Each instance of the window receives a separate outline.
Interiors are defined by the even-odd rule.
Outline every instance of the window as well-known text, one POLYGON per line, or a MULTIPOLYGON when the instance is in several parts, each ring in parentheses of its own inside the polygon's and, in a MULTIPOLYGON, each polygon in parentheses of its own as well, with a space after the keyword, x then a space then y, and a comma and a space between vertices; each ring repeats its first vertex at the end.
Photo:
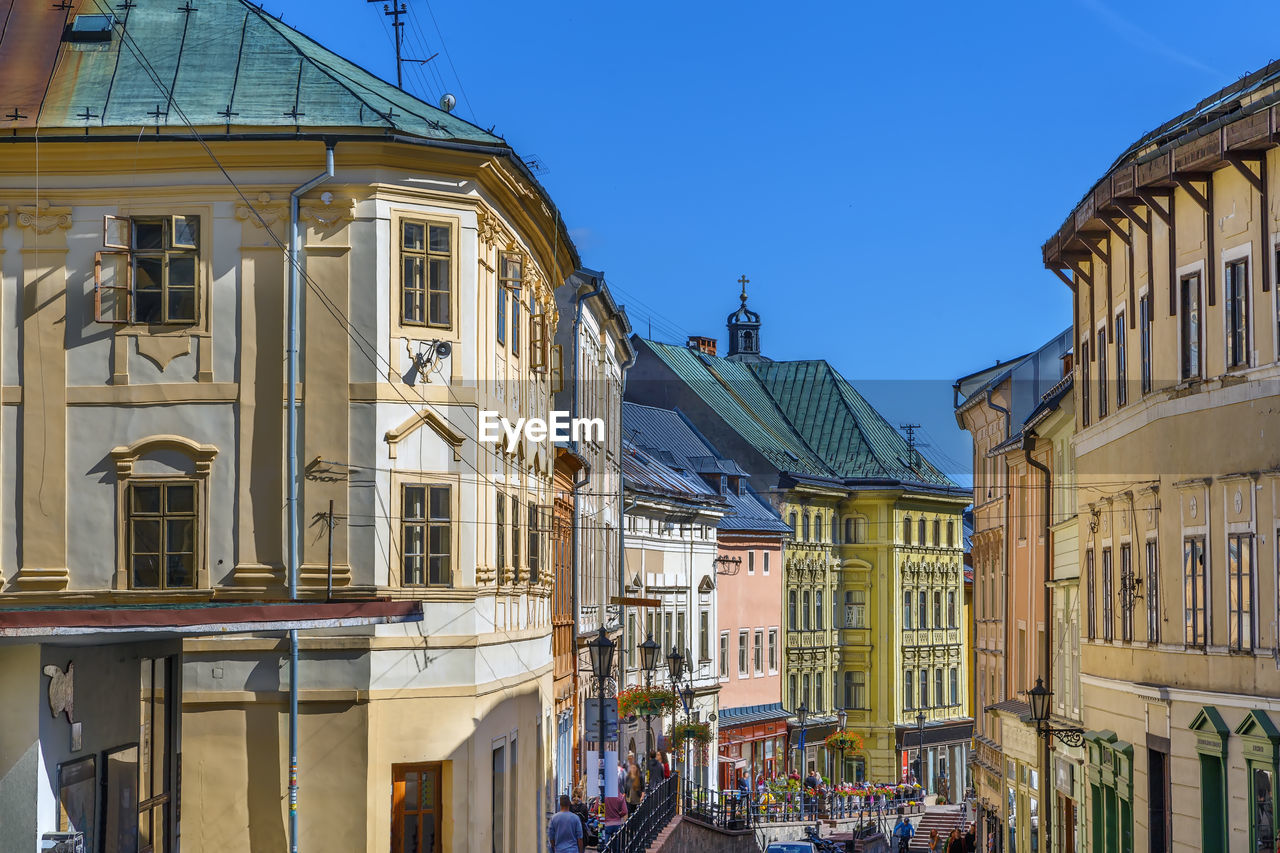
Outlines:
POLYGON ((851 518, 846 518, 844 523, 845 543, 855 543, 855 532, 854 520, 851 518))
POLYGON ((1276 847, 1274 812, 1275 792, 1274 788, 1273 771, 1259 766, 1253 762, 1248 762, 1252 785, 1251 832, 1253 839, 1253 849, 1260 851, 1273 851, 1276 847))
POLYGON ((941 522, 939 519, 935 519, 932 524, 932 540, 934 547, 941 547, 941 522))
POLYGON ((811 675, 806 673, 802 675, 802 694, 801 698, 804 705, 809 708, 814 707, 811 701, 812 696, 811 691, 811 675))
POLYGON ((788 626, 790 630, 797 630, 798 626, 797 615, 797 592, 791 589, 788 596, 788 626))
POLYGON ((909 591, 904 591, 903 598, 903 626, 904 630, 908 630, 912 629, 912 606, 913 594, 909 591))
POLYGON ((104 221, 103 250, 95 255, 95 320, 115 324, 133 323, 155 325, 175 324, 190 325, 197 322, 197 288, 199 268, 199 217, 176 215, 160 217, 106 217, 104 221))
POLYGON ((755 551, 748 551, 747 556, 747 560, 748 574, 754 574, 755 570, 755 551))
POLYGON ((803 516, 803 535, 802 537, 805 542, 808 542, 810 538, 810 514, 806 512, 803 516))
POLYGON ((816 630, 823 630, 823 591, 819 589, 814 592, 815 597, 814 618, 816 630))
POLYGON ((942 595, 941 591, 934 591, 933 596, 933 624, 935 628, 943 628, 942 595))
POLYGON ((949 520, 947 523, 947 538, 946 543, 948 548, 952 548, 955 547, 955 524, 954 520, 949 520))
POLYGON ((510 351, 513 357, 519 357, 521 344, 521 325, 523 321, 521 315, 522 304, 521 299, 521 290, 517 288, 511 291, 511 347, 510 351))
POLYGON ((902 536, 904 544, 908 545, 912 544, 912 523, 910 517, 906 517, 903 521, 903 525, 902 536))
POLYGON ((1121 586, 1123 593, 1121 597, 1122 623, 1122 641, 1127 642, 1133 641, 1133 611, 1135 600, 1133 593, 1135 579, 1132 569, 1131 548, 1129 543, 1122 543, 1120 547, 1120 568, 1121 586))
POLYGON ((817 673, 814 677, 815 700, 814 709, 820 711, 825 710, 824 691, 824 673, 817 673))
POLYGON ((491 788, 491 825, 493 849, 494 853, 505 853, 506 803, 506 765, 505 746, 500 743, 492 749, 491 788))
POLYGON ((1090 346, 1088 340, 1082 340, 1080 344, 1081 353, 1079 362, 1080 366, 1081 423, 1087 427, 1091 421, 1091 412, 1090 391, 1091 387, 1090 366, 1090 346))
POLYGON ((830 522, 830 535, 832 544, 839 544, 839 536, 838 521, 835 515, 833 515, 830 522))
POLYGON ((1103 640, 1108 641, 1113 640, 1113 589, 1112 566, 1112 553, 1110 548, 1102 548, 1102 620, 1103 640))
POLYGON ((1251 650, 1253 646, 1254 625, 1253 620, 1253 574, 1252 570, 1253 534, 1228 534, 1227 539, 1227 562, 1228 638, 1229 648, 1237 650, 1251 650))
POLYGON ((1149 643, 1159 643, 1161 634, 1160 627, 1160 590, 1158 568, 1158 549, 1156 540, 1148 540, 1145 545, 1146 571, 1146 587, 1144 591, 1147 608, 1147 639, 1149 643))
MULTIPOLYGON (((508 296, 507 288, 500 277, 495 293, 496 315, 495 319, 497 343, 501 346, 505 346, 506 338, 506 331, 508 324, 507 310, 508 296)), ((502 270, 506 271, 505 261, 508 256, 503 254, 502 270)))
POLYGON ((1204 542, 1204 537, 1187 537, 1184 542, 1184 643, 1188 646, 1204 646, 1207 640, 1206 573, 1204 542))
POLYGON ((953 590, 947 592, 947 600, 948 626, 952 628, 958 628, 956 602, 956 592, 953 590))
POLYGON ((763 574, 767 576, 770 572, 770 552, 764 550, 763 555, 763 574))
POLYGON ((845 592, 845 628, 866 628, 866 590, 851 590, 845 592))
POLYGON ((755 629, 753 637, 753 653, 754 671, 756 675, 761 675, 764 671, 763 650, 764 632, 760 629, 755 629))
POLYGON ((792 512, 790 515, 790 526, 797 536, 799 535, 798 520, 798 516, 796 512, 792 512))
POLYGON ((540 542, 539 511, 537 503, 529 502, 527 506, 528 512, 527 524, 528 546, 528 579, 531 584, 539 582, 540 562, 540 542))
POLYGON ((176 826, 172 788, 176 742, 173 733, 177 724, 179 691, 169 689, 174 683, 174 657, 142 658, 140 676, 140 712, 137 789, 138 819, 138 840, 149 849, 159 850, 168 849, 176 826))
POLYGON ((720 646, 719 677, 722 679, 727 679, 729 675, 729 632, 723 631, 720 635, 720 646))
POLYGON ((937 706, 945 705, 944 680, 943 668, 936 668, 934 678, 934 699, 937 706))
POLYGON ((506 524, 505 520, 506 496, 497 492, 495 504, 495 519, 496 561, 498 584, 506 583, 506 524))
POLYGON ((1106 416, 1108 412, 1109 398, 1108 388, 1109 374, 1107 361, 1108 356, 1107 331, 1104 325, 1097 330, 1096 347, 1098 366, 1098 414, 1100 419, 1106 416))
POLYGON ((846 673, 846 678, 851 681, 852 696, 846 698, 852 701, 847 703, 847 707, 858 709, 863 709, 867 707, 866 700, 866 684, 865 686, 866 673, 862 671, 854 671, 846 673))
POLYGON ((699 635, 699 661, 710 661, 710 639, 709 610, 703 609, 699 615, 700 626, 699 635))
POLYGON ((928 595, 926 591, 920 590, 918 596, 918 610, 917 617, 919 621, 918 627, 922 629, 929 629, 928 606, 928 595))
POLYGON ((452 275, 452 229, 450 225, 404 219, 402 223, 401 259, 402 323, 447 328, 451 327, 452 275))
POLYGON ((920 708, 924 709, 930 707, 929 700, 929 686, 928 671, 924 669, 920 669, 919 686, 920 708))
POLYGON ((1141 390, 1144 395, 1151 390, 1152 369, 1151 364, 1151 326, 1152 320, 1150 294, 1144 294, 1139 300, 1139 314, 1141 390))
POLYGON ((909 710, 913 708, 913 672, 909 670, 904 672, 904 708, 909 710))
POLYGON ((1183 380, 1200 377, 1201 371, 1200 278, 1199 273, 1183 277, 1180 281, 1179 315, 1180 375, 1183 380))
POLYGON ((1224 283, 1226 334, 1226 362, 1228 368, 1240 368, 1249 366, 1249 293, 1248 266, 1246 258, 1226 263, 1224 283))
POLYGON ((770 628, 768 632, 768 658, 769 672, 776 673, 778 669, 778 632, 776 628, 770 628))
POLYGON ((1169 754, 1164 751, 1148 747, 1148 766, 1149 850, 1153 853, 1167 853, 1171 850, 1170 837, 1171 804, 1170 795, 1169 754))
POLYGON ((690 649, 686 644, 685 622, 686 622, 684 609, 676 612, 676 642, 677 646, 685 657, 687 663, 691 665, 690 654, 690 649))
POLYGON ((1123 312, 1118 312, 1115 318, 1114 335, 1116 354, 1117 382, 1117 409, 1127 404, 1127 362, 1125 317, 1123 312))
POLYGON ((1094 552, 1092 548, 1086 550, 1086 593, 1087 599, 1086 603, 1087 615, 1087 637, 1091 640, 1096 637, 1096 588, 1094 552))
POLYGON ((917 521, 917 537, 918 545, 923 546, 927 545, 926 532, 926 520, 922 518, 917 521))
POLYGON ((749 632, 743 628, 738 634, 738 673, 739 677, 745 677, 749 674, 748 661, 748 652, 749 632))
POLYGON ((957 706, 960 704, 959 698, 958 679, 958 669, 955 667, 951 667, 949 676, 950 678, 950 705, 957 706))
POLYGON ((512 582, 519 581, 519 569, 521 550, 521 542, 519 526, 520 508, 519 498, 515 495, 510 495, 511 544, 513 573, 512 571, 512 582))
POLYGON ((402 514, 402 545, 404 585, 447 586, 451 584, 451 544, 452 534, 450 485, 405 485, 403 489, 402 514))
POLYGON ((811 593, 807 590, 803 592, 803 609, 802 613, 803 623, 803 629, 807 631, 811 630, 811 593))
POLYGON ((793 674, 789 676, 789 688, 790 708, 794 709, 798 707, 797 682, 796 676, 793 674))
POLYGON ((197 484, 191 480, 175 480, 165 482, 133 483, 128 486, 128 528, 130 583, 132 589, 194 588, 196 584, 198 523, 197 484))

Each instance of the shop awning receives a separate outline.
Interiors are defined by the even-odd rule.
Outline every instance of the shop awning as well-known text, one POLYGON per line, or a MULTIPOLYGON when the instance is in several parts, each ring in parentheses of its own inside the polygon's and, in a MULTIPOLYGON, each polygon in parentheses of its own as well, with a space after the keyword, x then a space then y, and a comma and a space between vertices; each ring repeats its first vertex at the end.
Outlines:
POLYGON ((0 608, 0 644, 32 643, 72 645, 133 642, 244 633, 341 628, 422 621, 422 604, 418 601, 373 599, 329 602, 303 601, 271 602, 203 602, 184 605, 160 605, 0 608))

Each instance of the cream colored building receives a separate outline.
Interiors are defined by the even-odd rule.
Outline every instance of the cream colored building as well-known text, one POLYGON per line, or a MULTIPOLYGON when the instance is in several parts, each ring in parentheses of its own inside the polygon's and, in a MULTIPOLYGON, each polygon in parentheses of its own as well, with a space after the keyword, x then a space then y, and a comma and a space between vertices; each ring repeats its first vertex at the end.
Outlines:
MULTIPOLYGON (((143 0, 90 42, 79 34, 101 22, 66 20, 74 11, 16 4, 9 24, 27 37, 24 67, 1 69, 9 81, 40 77, 32 102, 19 105, 0 164, 0 370, 4 381, 0 465, 0 604, 191 605, 283 600, 285 595, 284 352, 291 192, 325 169, 326 145, 334 147, 335 173, 300 199, 300 598, 311 601, 386 598, 421 603, 421 623, 334 627, 301 638, 299 842, 306 851, 539 849, 552 730, 548 506, 554 448, 530 438, 509 449, 479 442, 479 412, 545 417, 551 402, 549 340, 558 320, 553 291, 578 261, 553 204, 504 141, 375 79, 246 2, 209 0, 198 8, 202 47, 178 48, 173 7, 143 0)), ((287 643, 270 635, 188 640, 181 653, 181 735, 181 839, 184 850, 283 849, 288 828, 287 643)), ((91 695, 82 695, 86 751, 100 749, 91 695)), ((99 658, 66 651, 86 682, 99 658)), ((39 813, 57 817, 47 790, 39 813)))
POLYGON ((1044 260, 1073 290, 1076 393, 1083 711, 1088 752, 1085 849, 1100 851, 1157 850, 1251 851, 1275 849, 1276 775, 1280 760, 1280 640, 1277 636, 1277 535, 1280 531, 1280 481, 1274 436, 1280 428, 1280 338, 1277 334, 1277 172, 1275 91, 1280 90, 1280 65, 1272 64, 1210 97, 1126 149, 1044 246, 1044 260))

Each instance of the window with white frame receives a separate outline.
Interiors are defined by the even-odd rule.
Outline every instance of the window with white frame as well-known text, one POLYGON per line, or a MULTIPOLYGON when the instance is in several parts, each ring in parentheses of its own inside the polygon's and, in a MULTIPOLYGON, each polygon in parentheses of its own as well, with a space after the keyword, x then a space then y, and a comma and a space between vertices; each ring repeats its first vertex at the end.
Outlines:
POLYGON ((745 677, 749 674, 748 661, 749 630, 741 629, 738 634, 738 673, 739 677, 745 677))
POLYGON ((1227 262, 1224 273, 1224 308, 1226 355, 1227 369, 1248 367, 1250 358, 1249 352, 1250 294, 1247 257, 1227 262))
POLYGON ((406 219, 401 222, 400 258, 401 262, 401 322, 407 324, 446 328, 452 328, 452 226, 446 223, 406 219))
POLYGON ((1192 536, 1184 538, 1184 644, 1190 647, 1201 647, 1206 644, 1208 635, 1207 608, 1207 594, 1205 540, 1203 536, 1192 536))
POLYGON ((170 215, 166 216, 104 217, 103 250, 95 255, 95 319, 99 322, 115 324, 192 325, 198 321, 200 256, 199 241, 199 216, 170 215))
POLYGON ((776 673, 778 669, 778 628, 770 628, 768 632, 768 667, 771 674, 776 673))
POLYGON ((1184 380, 1200 377, 1202 372, 1201 352, 1202 344, 1200 277, 1199 273, 1181 276, 1179 283, 1178 314, 1180 357, 1180 377, 1184 380))
POLYGON ((726 680, 729 676, 729 667, 730 651, 729 646, 730 636, 728 631, 722 631, 720 634, 720 644, 719 677, 726 680))
POLYGON ((1116 372, 1117 376, 1116 391, 1117 408, 1125 406, 1127 402, 1128 391, 1127 386, 1127 352, 1126 347, 1127 335, 1125 314, 1122 310, 1116 314, 1114 328, 1114 338, 1116 353, 1116 372))
POLYGON ((755 675, 762 675, 764 672, 764 633, 762 629, 755 629, 753 635, 753 657, 754 671, 755 675))
POLYGON ((1231 649, 1245 651, 1253 649, 1254 623, 1253 543, 1254 537, 1252 533, 1233 533, 1227 535, 1227 581, 1228 625, 1228 644, 1231 649))
POLYGON ((1160 642, 1161 637, 1160 592, 1160 585, 1158 569, 1158 549, 1156 539, 1150 539, 1145 544, 1146 576, 1146 587, 1143 593, 1146 599, 1147 619, 1147 641, 1154 644, 1160 642))
POLYGON ((402 522, 401 552, 403 559, 403 583, 407 586, 450 586, 452 579, 452 522, 451 489, 450 485, 414 485, 403 485, 401 510, 402 522))

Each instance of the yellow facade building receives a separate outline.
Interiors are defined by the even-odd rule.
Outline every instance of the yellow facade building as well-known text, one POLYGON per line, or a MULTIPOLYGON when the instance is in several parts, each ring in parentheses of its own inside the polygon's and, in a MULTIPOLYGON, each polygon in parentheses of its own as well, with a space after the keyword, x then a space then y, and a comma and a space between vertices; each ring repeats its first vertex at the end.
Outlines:
POLYGON ((1084 850, 1274 851, 1277 773, 1280 768, 1280 638, 1277 634, 1277 539, 1280 530, 1280 481, 1275 436, 1280 428, 1280 336, 1276 318, 1278 169, 1276 92, 1280 90, 1280 65, 1272 64, 1210 97, 1126 149, 1044 246, 1044 261, 1072 290, 1076 391, 1083 716, 1087 746, 1084 850))

